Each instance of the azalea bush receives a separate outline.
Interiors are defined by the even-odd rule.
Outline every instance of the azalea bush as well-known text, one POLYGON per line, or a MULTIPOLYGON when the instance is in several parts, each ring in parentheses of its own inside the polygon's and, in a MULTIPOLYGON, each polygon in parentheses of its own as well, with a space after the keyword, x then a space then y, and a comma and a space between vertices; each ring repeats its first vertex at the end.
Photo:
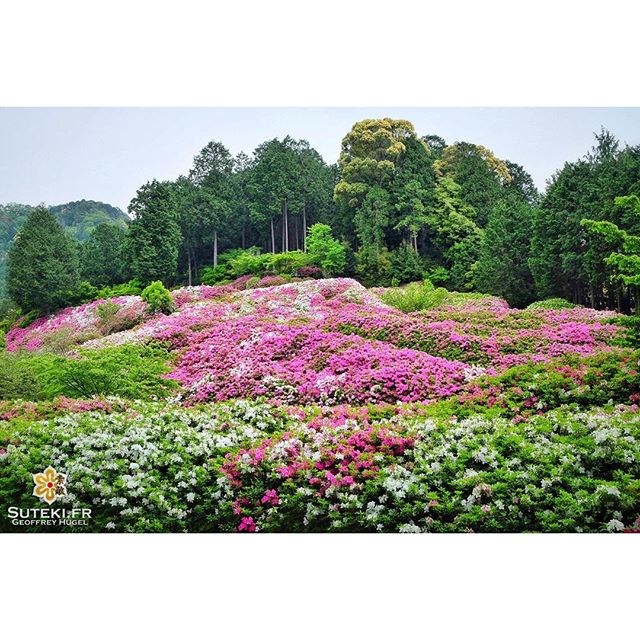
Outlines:
POLYGON ((377 531, 400 532, 584 531, 603 532, 637 528, 640 514, 640 417, 637 409, 599 410, 583 413, 556 411, 534 418, 524 427, 505 419, 469 418, 458 421, 402 416, 391 419, 346 407, 297 410, 241 401, 188 409, 172 405, 134 404, 127 410, 112 413, 98 409, 33 423, 0 444, 0 499, 3 503, 37 507, 37 499, 30 495, 31 471, 51 465, 67 475, 67 495, 59 499, 60 505, 92 509, 92 519, 84 531, 237 531, 242 532, 377 531))
POLYGON ((319 279, 247 273, 225 283, 159 290, 171 313, 158 313, 152 296, 117 296, 62 310, 50 316, 13 322, 0 358, 0 499, 25 507, 38 505, 29 488, 30 474, 49 465, 68 475, 69 493, 62 503, 94 510, 88 531, 403 531, 620 531, 640 528, 639 451, 640 358, 630 326, 618 314, 579 307, 514 309, 498 297, 445 291, 419 282, 401 289, 371 290, 348 278, 319 279))

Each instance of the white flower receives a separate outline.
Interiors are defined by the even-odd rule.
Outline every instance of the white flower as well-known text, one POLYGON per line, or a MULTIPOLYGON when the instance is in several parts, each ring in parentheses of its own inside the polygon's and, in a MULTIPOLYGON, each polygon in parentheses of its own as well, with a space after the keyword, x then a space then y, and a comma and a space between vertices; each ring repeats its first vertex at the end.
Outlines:
POLYGON ((615 519, 610 520, 607 525, 607 530, 610 532, 623 531, 625 528, 624 524, 619 520, 615 519))
POLYGON ((108 522, 105 526, 105 528, 110 529, 115 529, 116 524, 112 522, 108 522))

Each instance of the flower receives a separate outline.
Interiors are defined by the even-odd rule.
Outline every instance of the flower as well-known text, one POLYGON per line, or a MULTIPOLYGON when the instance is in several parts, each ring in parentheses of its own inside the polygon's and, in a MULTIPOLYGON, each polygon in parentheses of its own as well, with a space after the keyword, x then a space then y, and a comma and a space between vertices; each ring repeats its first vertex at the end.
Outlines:
POLYGON ((243 517, 238 527, 238 531, 251 532, 256 532, 256 525, 252 517, 243 517))
POLYGON ((276 490, 271 489, 266 491, 264 495, 261 499, 262 504, 274 505, 274 506, 279 504, 279 497, 276 490))

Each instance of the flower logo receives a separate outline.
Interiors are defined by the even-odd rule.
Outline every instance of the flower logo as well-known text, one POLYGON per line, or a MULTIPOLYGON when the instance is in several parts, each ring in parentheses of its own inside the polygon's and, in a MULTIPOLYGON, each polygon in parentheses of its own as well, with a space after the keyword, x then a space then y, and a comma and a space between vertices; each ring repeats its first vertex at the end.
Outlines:
POLYGON ((33 495, 39 497, 45 502, 50 505, 61 495, 67 495, 65 483, 66 481, 66 475, 57 473, 53 467, 49 466, 41 473, 33 474, 33 478, 35 486, 33 491, 33 495))

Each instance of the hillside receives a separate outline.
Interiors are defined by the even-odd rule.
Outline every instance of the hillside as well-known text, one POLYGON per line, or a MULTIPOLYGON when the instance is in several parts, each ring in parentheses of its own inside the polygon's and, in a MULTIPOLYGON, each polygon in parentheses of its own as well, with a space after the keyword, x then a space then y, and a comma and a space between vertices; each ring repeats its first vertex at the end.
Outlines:
MULTIPOLYGON (((100 224, 105 223, 126 226, 130 219, 122 210, 109 204, 90 200, 81 200, 49 207, 64 228, 68 230, 74 238, 80 241, 86 240, 93 229, 100 224)), ((28 216, 33 207, 29 205, 14 203, 0 204, 0 298, 4 297, 5 287, 6 257, 8 248, 10 243, 28 216)))
POLYGON ((188 287, 172 291, 173 313, 155 315, 140 296, 124 296, 64 310, 7 334, 0 391, 0 488, 11 503, 21 494, 20 469, 41 467, 46 459, 56 459, 74 481, 74 504, 94 508, 90 531, 615 531, 639 526, 640 428, 637 352, 620 345, 624 330, 612 323, 617 313, 581 308, 517 310, 498 298, 450 294, 441 305, 408 314, 384 303, 378 294, 347 278, 290 282, 269 276, 247 291, 248 277, 227 285, 188 287))

